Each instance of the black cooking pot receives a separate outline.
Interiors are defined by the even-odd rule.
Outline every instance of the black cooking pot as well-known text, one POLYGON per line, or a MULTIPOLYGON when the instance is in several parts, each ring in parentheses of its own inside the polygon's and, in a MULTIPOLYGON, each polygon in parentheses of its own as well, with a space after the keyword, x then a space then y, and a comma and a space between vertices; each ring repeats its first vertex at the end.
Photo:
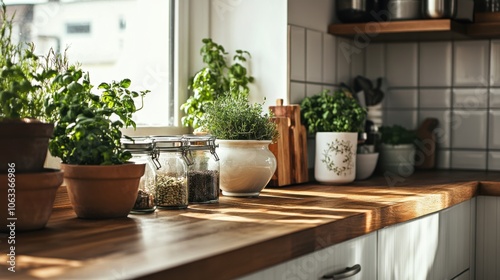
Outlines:
POLYGON ((336 10, 337 16, 340 21, 344 23, 367 22, 372 20, 373 18, 371 14, 372 12, 376 12, 378 4, 378 0, 336 0, 336 10))

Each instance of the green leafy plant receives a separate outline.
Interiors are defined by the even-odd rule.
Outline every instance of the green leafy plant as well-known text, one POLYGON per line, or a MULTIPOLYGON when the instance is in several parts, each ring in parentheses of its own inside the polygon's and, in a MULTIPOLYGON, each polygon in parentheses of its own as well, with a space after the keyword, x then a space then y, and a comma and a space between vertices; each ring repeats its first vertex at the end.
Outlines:
POLYGON ((302 119, 307 128, 309 133, 313 134, 317 132, 359 132, 363 131, 365 121, 367 113, 366 109, 360 106, 356 99, 348 92, 338 90, 330 94, 330 90, 323 90, 322 92, 313 96, 304 98, 301 103, 301 109, 302 119))
POLYGON ((70 66, 66 72, 58 75, 53 82, 60 89, 46 101, 46 112, 55 123, 54 134, 49 144, 49 150, 52 155, 61 158, 62 162, 68 164, 91 165, 103 165, 122 164, 131 158, 131 154, 122 148, 120 140, 122 136, 121 128, 131 126, 135 128, 135 123, 132 118, 133 113, 141 109, 136 107, 134 98, 140 97, 141 101, 148 91, 142 91, 138 92, 129 90, 131 82, 128 78, 119 82, 101 83, 97 88, 100 92, 95 94, 92 92, 93 86, 90 81, 89 74, 84 72, 76 66, 70 66))
POLYGON ((395 145, 406 144, 413 144, 417 138, 415 131, 409 130, 399 125, 393 125, 391 126, 381 126, 379 130, 381 137, 381 142, 385 144, 395 145))
POLYGON ((204 118, 202 124, 204 128, 219 139, 232 140, 270 140, 275 142, 278 136, 276 123, 271 120, 272 113, 263 113, 263 105, 259 103, 249 104, 248 94, 232 90, 230 94, 225 95, 210 103, 206 108, 206 118, 204 118))
POLYGON ((249 51, 237 50, 233 58, 233 63, 228 65, 227 58, 228 54, 225 50, 223 46, 214 42, 209 38, 202 39, 203 45, 200 51, 203 61, 206 66, 196 73, 192 79, 188 88, 193 91, 193 95, 180 107, 186 115, 181 119, 184 126, 190 126, 196 129, 200 126, 206 110, 206 106, 219 97, 233 89, 242 92, 248 92, 248 83, 252 83, 254 78, 248 74, 247 69, 242 65, 250 56, 249 51))
POLYGON ((0 32, 0 119, 18 119, 22 118, 45 119, 44 110, 44 100, 46 99, 50 89, 49 85, 60 69, 49 57, 51 53, 47 56, 45 62, 34 53, 35 48, 33 43, 21 44, 23 43, 15 44, 12 39, 12 25, 13 17, 8 18, 6 6, 2 1, 1 21, 0 32))

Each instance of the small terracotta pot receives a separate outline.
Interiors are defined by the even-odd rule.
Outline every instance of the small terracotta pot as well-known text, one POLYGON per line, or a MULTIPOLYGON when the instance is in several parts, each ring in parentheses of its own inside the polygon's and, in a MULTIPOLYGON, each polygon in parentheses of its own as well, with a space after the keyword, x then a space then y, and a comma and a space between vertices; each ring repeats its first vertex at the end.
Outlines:
POLYGON ((0 173, 6 173, 7 163, 15 163, 17 173, 31 173, 43 171, 43 167, 47 153, 49 138, 53 135, 54 125, 40 122, 32 119, 20 119, 22 120, 0 121, 0 173))
POLYGON ((0 213, 0 220, 3 221, 0 231, 9 233, 12 229, 7 226, 14 222, 15 226, 15 232, 20 231, 38 230, 45 227, 51 215, 56 194, 58 187, 63 183, 63 174, 60 170, 46 169, 42 172, 36 173, 13 173, 15 177, 4 174, 0 174, 0 197, 6 201, 1 204, 5 206, 0 213), (9 203, 8 194, 15 194, 15 202, 9 203), (9 215, 8 207, 13 208, 13 216, 9 215), (15 188, 15 193, 7 190, 15 188), (9 182, 9 178, 14 178, 16 179, 9 182), (16 220, 10 219, 15 217, 16 220))
POLYGON ((119 218, 127 216, 135 203, 137 197, 139 182, 145 171, 145 164, 133 164, 128 164, 102 166, 94 165, 78 165, 62 164, 61 166, 64 173, 64 177, 68 190, 68 194, 74 210, 79 218, 94 219, 119 218))

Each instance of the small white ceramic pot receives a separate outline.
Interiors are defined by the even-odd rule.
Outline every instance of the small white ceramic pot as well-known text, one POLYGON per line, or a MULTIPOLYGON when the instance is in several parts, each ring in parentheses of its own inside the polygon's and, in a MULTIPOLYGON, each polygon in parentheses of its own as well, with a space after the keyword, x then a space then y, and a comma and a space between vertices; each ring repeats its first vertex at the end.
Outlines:
POLYGON ((370 177, 373 173, 377 165, 377 161, 379 156, 379 153, 365 153, 363 154, 357 154, 356 157, 356 175, 355 179, 358 180, 364 180, 370 177))
POLYGON ((356 153, 358 133, 336 132, 318 132, 316 135, 315 162, 315 169, 314 167, 316 181, 326 184, 341 184, 353 182, 356 174, 356 153))
POLYGON ((395 175, 406 177, 413 174, 414 170, 415 156, 416 150, 415 145, 411 144, 392 145, 384 144, 380 144, 380 156, 379 160, 381 169, 384 173, 389 172, 395 175))
POLYGON ((220 159, 220 188, 224 196, 232 196, 253 197, 258 196, 268 183, 272 177, 276 169, 277 165, 275 155, 267 148, 272 141, 256 140, 216 140, 216 144, 218 144, 217 153, 220 159))

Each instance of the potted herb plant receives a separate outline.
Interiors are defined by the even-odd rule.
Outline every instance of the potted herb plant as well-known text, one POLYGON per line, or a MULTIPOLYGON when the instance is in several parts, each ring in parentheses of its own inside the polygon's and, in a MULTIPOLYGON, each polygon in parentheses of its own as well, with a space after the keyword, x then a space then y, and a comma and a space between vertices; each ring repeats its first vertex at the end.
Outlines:
MULTIPOLYGON (((60 170, 43 168, 47 152, 48 143, 54 129, 54 125, 46 120, 44 99, 53 92, 50 85, 59 68, 59 57, 53 57, 50 52, 44 59, 35 55, 33 43, 14 43, 12 37, 13 17, 7 16, 7 7, 1 0, 0 22, 0 181, 5 182, 0 185, 0 196, 6 200, 4 211, 0 211, 0 219, 16 218, 16 231, 26 231, 44 228, 51 214, 57 190, 64 180, 60 170)), ((0 227, 0 231, 9 231, 7 223, 0 227)))
POLYGON ((55 83, 59 88, 48 101, 47 113, 56 123, 54 133, 49 144, 49 150, 52 155, 61 159, 64 172, 64 178, 68 188, 68 194, 77 216, 81 218, 114 218, 127 216, 136 201, 140 179, 145 171, 145 164, 138 164, 126 163, 131 157, 130 152, 124 150, 121 143, 122 133, 120 128, 131 126, 135 128, 135 123, 132 118, 134 112, 141 109, 136 107, 134 99, 138 97, 143 98, 148 91, 135 92, 129 89, 131 81, 126 79, 119 82, 101 83, 97 88, 100 93, 94 93, 89 74, 84 72, 76 66, 70 66, 65 73, 60 74, 55 78, 55 83))
POLYGON ((200 51, 205 67, 198 71, 191 80, 188 88, 193 91, 193 95, 189 97, 185 103, 180 107, 186 115, 182 119, 183 126, 190 126, 196 130, 199 128, 204 117, 207 105, 214 101, 220 96, 222 96, 231 89, 236 89, 242 92, 248 93, 248 83, 252 83, 254 78, 248 74, 246 67, 243 65, 251 55, 248 51, 240 50, 236 50, 232 64, 228 63, 227 58, 228 54, 222 46, 208 38, 202 40, 203 45, 200 51))
POLYGON ((276 158, 267 146, 277 140, 278 135, 276 124, 271 119, 271 113, 264 113, 261 103, 250 104, 246 93, 234 89, 229 93, 218 98, 206 107, 206 116, 201 123, 204 129, 216 137, 217 153, 220 159, 220 188, 225 196, 237 196, 254 197, 259 195, 261 190, 268 184, 276 169, 276 158))
POLYGON ((414 170, 416 148, 415 143, 417 139, 416 132, 399 125, 393 125, 391 126, 381 126, 379 132, 381 135, 381 143, 379 149, 380 155, 379 162, 380 168, 382 172, 389 172, 395 175, 400 175, 405 177, 413 174, 414 170))
POLYGON ((316 181, 323 183, 339 184, 352 182, 355 178, 356 156, 358 133, 363 130, 367 112, 348 91, 338 90, 331 93, 327 89, 313 96, 307 97, 301 102, 301 110, 302 118, 310 134, 315 134, 316 139, 315 156, 315 165, 314 172, 316 181))
POLYGON ((12 37, 12 26, 13 18, 8 18, 6 5, 2 1, 0 36, 0 155, 1 173, 7 173, 7 167, 9 163, 15 163, 16 172, 38 172, 42 171, 47 152, 48 141, 54 129, 53 124, 45 122, 44 102, 51 89, 46 87, 54 77, 57 72, 56 65, 52 65, 51 60, 47 58, 45 62, 35 54, 33 44, 14 43, 12 37))

